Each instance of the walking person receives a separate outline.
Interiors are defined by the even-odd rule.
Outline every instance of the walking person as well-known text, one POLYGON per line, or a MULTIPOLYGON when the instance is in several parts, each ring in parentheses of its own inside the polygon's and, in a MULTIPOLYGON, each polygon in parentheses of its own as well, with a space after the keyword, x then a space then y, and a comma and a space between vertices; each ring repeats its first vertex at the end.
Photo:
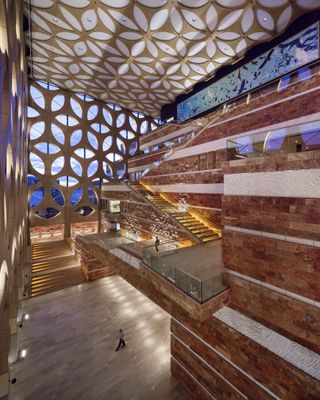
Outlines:
POLYGON ((124 340, 124 333, 123 329, 120 329, 118 333, 117 337, 119 341, 118 345, 115 351, 118 351, 119 350, 122 345, 122 347, 126 346, 126 344, 124 340))
POLYGON ((160 241, 158 237, 156 236, 155 244, 155 248, 157 252, 159 251, 158 246, 160 245, 160 241))

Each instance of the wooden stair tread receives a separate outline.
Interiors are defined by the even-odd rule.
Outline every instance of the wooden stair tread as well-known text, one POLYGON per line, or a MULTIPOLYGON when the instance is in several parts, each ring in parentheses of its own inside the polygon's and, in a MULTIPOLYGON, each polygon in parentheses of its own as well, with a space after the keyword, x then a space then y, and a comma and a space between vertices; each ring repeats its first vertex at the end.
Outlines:
POLYGON ((77 266, 76 258, 72 253, 69 243, 63 240, 58 241, 37 243, 32 245, 32 266, 31 289, 31 297, 37 296, 65 288, 81 284, 87 282, 86 278, 80 267, 77 266))

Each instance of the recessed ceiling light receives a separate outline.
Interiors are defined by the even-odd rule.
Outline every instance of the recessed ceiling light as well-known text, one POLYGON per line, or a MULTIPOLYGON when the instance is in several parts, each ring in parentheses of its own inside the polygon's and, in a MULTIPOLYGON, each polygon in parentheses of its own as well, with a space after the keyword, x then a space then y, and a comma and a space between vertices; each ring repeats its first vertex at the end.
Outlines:
POLYGON ((264 17, 263 20, 265 23, 267 21, 267 17, 264 17))
POLYGON ((58 19, 57 18, 53 18, 53 20, 54 22, 58 22, 58 19))
POLYGON ((92 22, 92 19, 91 18, 87 18, 87 20, 88 22, 92 22))
POLYGON ((195 22, 198 20, 196 18, 192 18, 192 21, 195 22))
POLYGON ((123 17, 122 20, 124 22, 128 21, 126 19, 126 18, 123 17))
POLYGON ((26 357, 27 351, 26 349, 23 349, 19 351, 19 358, 22 359, 26 357))

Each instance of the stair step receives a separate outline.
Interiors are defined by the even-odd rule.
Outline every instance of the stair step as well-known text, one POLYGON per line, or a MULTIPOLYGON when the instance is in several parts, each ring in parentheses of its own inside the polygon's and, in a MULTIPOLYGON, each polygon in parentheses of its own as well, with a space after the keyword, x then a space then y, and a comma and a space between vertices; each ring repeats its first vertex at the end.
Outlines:
POLYGON ((65 266, 71 266, 77 263, 76 262, 75 260, 69 260, 71 261, 56 262, 58 261, 46 263, 44 262, 40 264, 34 265, 33 263, 32 267, 32 271, 49 269, 54 268, 59 268, 65 266))
POLYGON ((181 223, 187 226, 197 225, 202 226, 204 225, 200 222, 196 220, 191 220, 185 221, 177 220, 181 223))
POLYGON ((193 217, 191 216, 184 216, 182 217, 175 217, 177 220, 182 221, 196 221, 200 222, 193 217))
POLYGON ((219 236, 217 235, 213 236, 209 236, 202 239, 203 242, 207 242, 219 239, 219 236))
POLYGON ((31 297, 37 296, 65 288, 66 287, 74 286, 86 282, 86 278, 80 267, 77 266, 76 258, 72 253, 69 243, 63 240, 61 241, 37 243, 32 245, 32 267, 31 290, 31 297))
POLYGON ((219 236, 217 235, 212 231, 208 230, 210 231, 207 231, 202 233, 196 234, 197 237, 202 238, 209 236, 219 236))
POLYGON ((189 227, 186 227, 187 229, 193 233, 195 232, 202 231, 204 230, 203 226, 193 226, 189 227))
POLYGON ((79 285, 83 283, 84 283, 88 282, 84 279, 84 280, 75 281, 71 282, 62 283, 59 285, 49 286, 45 286, 33 289, 31 293, 31 297, 34 297, 63 289, 66 288, 79 285))
POLYGON ((73 283, 78 283, 79 281, 83 282, 87 280, 79 274, 78 275, 71 278, 60 280, 45 281, 37 283, 33 283, 32 286, 32 292, 37 289, 39 288, 48 287, 58 286, 62 286, 66 284, 73 283))
POLYGON ((74 261, 74 256, 72 255, 68 255, 70 256, 58 257, 51 259, 46 259, 32 262, 32 266, 39 267, 46 264, 55 263, 59 262, 60 263, 62 262, 67 263, 71 261, 74 261))
POLYGON ((57 281, 68 280, 71 278, 77 277, 77 276, 82 272, 77 269, 78 270, 72 273, 73 274, 68 273, 62 274, 49 274, 54 276, 45 275, 32 278, 32 286, 42 283, 46 282, 57 281))
POLYGON ((32 273, 36 275, 42 274, 45 273, 51 273, 52 271, 59 270, 63 270, 70 269, 74 268, 78 266, 76 262, 71 263, 73 264, 56 265, 39 268, 32 268, 32 273))
POLYGON ((191 232, 195 235, 199 237, 199 235, 203 235, 207 233, 209 233, 211 235, 212 233, 213 232, 207 229, 197 229, 195 230, 191 230, 191 232))
POLYGON ((184 221, 178 220, 180 223, 186 226, 193 226, 198 225, 202 226, 204 225, 198 222, 200 221, 192 220, 184 221))

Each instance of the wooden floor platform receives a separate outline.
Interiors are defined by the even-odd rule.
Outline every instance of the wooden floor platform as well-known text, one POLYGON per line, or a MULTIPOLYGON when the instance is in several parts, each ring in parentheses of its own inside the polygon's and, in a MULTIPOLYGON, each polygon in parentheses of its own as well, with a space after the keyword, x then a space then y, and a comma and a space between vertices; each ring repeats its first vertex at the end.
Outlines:
POLYGON ((57 240, 48 242, 34 243, 32 246, 32 274, 31 297, 33 297, 80 284, 86 282, 86 279, 80 267, 77 266, 76 260, 67 241, 63 240, 57 240))

